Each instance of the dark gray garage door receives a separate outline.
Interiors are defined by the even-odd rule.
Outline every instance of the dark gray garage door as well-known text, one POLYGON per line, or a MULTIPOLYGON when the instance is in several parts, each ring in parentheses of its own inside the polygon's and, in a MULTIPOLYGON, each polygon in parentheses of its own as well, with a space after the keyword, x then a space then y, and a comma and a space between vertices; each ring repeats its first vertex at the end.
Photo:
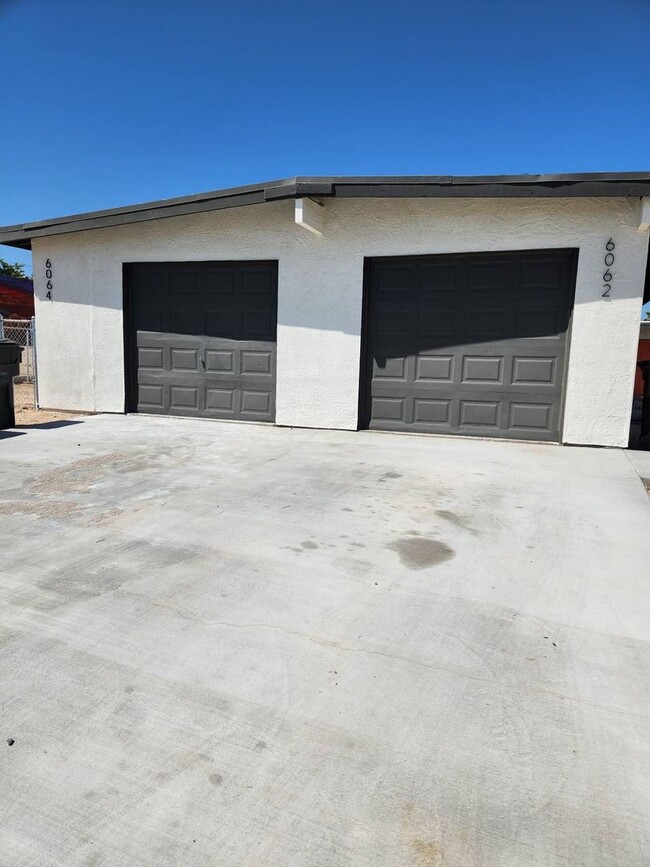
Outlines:
POLYGON ((576 250, 531 251, 533 252, 375 259, 368 261, 365 304, 364 363, 361 406, 361 426, 379 429, 547 440, 559 439, 568 322, 572 306, 576 250))
POLYGON ((275 416, 275 386, 277 299, 277 262, 201 262, 188 263, 135 264, 127 266, 126 281, 128 409, 140 412, 272 422, 275 416))

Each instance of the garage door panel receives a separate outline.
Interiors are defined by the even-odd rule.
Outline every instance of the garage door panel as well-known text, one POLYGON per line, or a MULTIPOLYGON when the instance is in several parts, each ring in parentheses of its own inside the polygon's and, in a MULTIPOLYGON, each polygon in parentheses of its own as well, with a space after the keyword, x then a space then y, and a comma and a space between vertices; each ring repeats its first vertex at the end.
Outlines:
POLYGON ((145 411, 155 412, 164 410, 165 403, 164 394, 164 386, 161 384, 140 384, 138 391, 138 405, 148 408, 145 411))
POLYGON ((164 349, 161 347, 145 347, 138 348, 138 365, 140 369, 155 370, 164 370, 164 349))
POLYGON ((266 270, 250 268, 242 276, 242 286, 245 296, 249 298, 262 298, 271 303, 275 296, 275 285, 273 275, 266 270))
POLYGON ((241 393, 241 414, 253 420, 257 419, 267 421, 272 420, 272 396, 267 392, 244 387, 241 393))
POLYGON ((373 362, 373 377, 378 379, 406 381, 406 371, 407 357, 399 357, 386 359, 374 357, 373 362))
POLYGON ((377 396, 373 398, 372 413, 374 422, 399 422, 406 425, 406 397, 399 397, 377 396))
POLYGON ((509 429, 513 431, 538 431, 547 432, 551 430, 553 418, 553 403, 522 403, 514 400, 510 402, 509 411, 509 429))
POLYGON ((272 362, 270 352, 261 350, 252 350, 250 351, 242 351, 241 356, 241 368, 242 374, 247 374, 272 375, 272 362))
POLYGON ((209 268, 204 271, 204 284, 206 292, 206 301, 208 306, 219 308, 223 302, 232 301, 236 296, 237 289, 236 282, 236 272, 233 268, 218 270, 209 268))
POLYGON ((415 382, 421 382, 452 383, 454 372, 454 356, 449 354, 439 355, 428 355, 420 354, 415 360, 415 382))
POLYGON ((566 320, 558 311, 550 309, 524 309, 516 312, 515 338, 539 338, 564 337, 566 325, 566 320))
POLYGON ((454 264, 449 264, 445 265, 439 264, 432 266, 421 264, 418 273, 417 283, 422 290, 427 293, 434 292, 434 294, 445 294, 456 289, 459 277, 459 266, 454 264))
POLYGON ((515 356, 512 360, 512 370, 511 385, 542 385, 557 386, 556 372, 558 360, 554 357, 523 357, 515 356))
POLYGON ((362 423, 371 428, 534 439, 558 440, 565 364, 566 336, 572 301, 575 252, 569 250, 411 258, 410 275, 403 257, 397 270, 385 259, 370 260, 366 293, 366 353, 362 423), (384 312, 388 287, 400 275, 399 305, 393 292, 391 312, 384 312))
MULTIPOLYGON (((512 329, 512 312, 506 309, 491 309, 484 306, 480 308, 469 305, 464 315, 465 325, 460 342, 481 342, 507 339, 512 329)), ((486 301, 485 296, 482 296, 482 304, 485 305, 486 301)))
POLYGON ((554 291, 565 282, 566 259, 562 256, 558 257, 548 256, 544 258, 537 258, 533 256, 521 263, 520 279, 519 284, 521 290, 549 288, 554 291))
POLYGON ((463 359, 461 382, 471 384, 480 384, 503 385, 505 362, 503 355, 495 356, 465 355, 463 359))
POLYGON ((170 407, 174 409, 188 409, 199 410, 199 386, 190 386, 172 385, 170 388, 170 407))
POLYGON ((412 269, 410 264, 402 266, 386 264, 386 266, 378 276, 377 283, 377 287, 380 292, 387 289, 408 289, 412 274, 412 269))
POLYGON ((224 387, 206 386, 206 395, 205 408, 207 414, 222 414, 234 418, 236 402, 236 390, 234 386, 224 387))
POLYGON ((461 399, 459 403, 460 412, 459 419, 459 425, 494 429, 498 430, 500 417, 501 401, 493 399, 489 400, 473 399, 461 399))
POLYGON ((390 337, 402 335, 405 339, 407 337, 409 325, 409 314, 402 311, 394 310, 396 311, 379 312, 374 315, 374 331, 380 341, 384 337, 390 337))
POLYGON ((439 397, 434 399, 416 397, 414 400, 414 415, 413 420, 415 424, 435 425, 449 427, 451 420, 451 415, 453 402, 451 398, 445 399, 439 397))
POLYGON ((216 373, 233 374, 235 371, 235 351, 230 349, 216 350, 218 349, 206 349, 205 357, 206 369, 206 373, 216 373))
POLYGON ((242 310, 241 331, 242 339, 254 340, 267 338, 270 339, 275 329, 275 312, 267 308, 258 309, 251 308, 242 310))
POLYGON ((134 265, 130 267, 131 321, 133 408, 142 412, 267 421, 273 421, 275 409, 277 291, 277 263, 199 263, 134 265))
POLYGON ((199 371, 199 352, 198 348, 192 349, 187 349, 171 347, 170 352, 170 371, 185 371, 190 370, 195 371, 199 371))
POLYGON ((507 289, 509 285, 510 273, 509 263, 506 261, 498 261, 496 262, 486 262, 478 264, 470 264, 467 268, 468 276, 467 287, 469 291, 476 290, 486 291, 487 290, 492 292, 507 289))
POLYGON ((241 333, 240 320, 240 313, 238 309, 229 306, 227 301, 222 308, 216 307, 204 310, 204 325, 201 333, 207 336, 213 336, 220 339, 234 339, 241 333))
POLYGON ((456 308, 417 312, 406 325, 411 328, 411 335, 415 331, 423 348, 433 349, 447 344, 451 340, 456 343, 462 333, 462 311, 456 308))

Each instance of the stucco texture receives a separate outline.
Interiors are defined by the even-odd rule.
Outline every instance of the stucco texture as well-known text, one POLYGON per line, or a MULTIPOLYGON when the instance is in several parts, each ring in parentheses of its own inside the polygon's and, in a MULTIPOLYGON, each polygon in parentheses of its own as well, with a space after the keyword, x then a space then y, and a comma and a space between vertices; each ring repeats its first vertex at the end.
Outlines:
POLYGON ((60 409, 112 412, 124 412, 124 365, 122 305, 122 267, 124 262, 277 259, 279 263, 278 316, 277 423, 281 425, 349 429, 357 428, 363 275, 364 257, 557 248, 579 248, 575 306, 572 322, 562 441, 566 443, 627 446, 648 237, 639 231, 640 201, 635 199, 356 199, 324 201, 325 232, 320 238, 295 225, 293 200, 37 239, 33 241, 41 405, 60 409), (616 244, 611 299, 602 299, 605 244, 611 236, 616 244), (45 299, 45 260, 53 262, 52 301, 45 299))

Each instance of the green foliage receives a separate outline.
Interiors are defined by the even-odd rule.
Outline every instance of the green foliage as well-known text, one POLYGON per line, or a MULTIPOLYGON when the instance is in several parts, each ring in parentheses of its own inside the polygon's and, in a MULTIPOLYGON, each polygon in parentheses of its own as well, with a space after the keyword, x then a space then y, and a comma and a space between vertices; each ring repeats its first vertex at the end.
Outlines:
POLYGON ((0 258, 0 275, 18 278, 27 278, 28 276, 23 265, 19 263, 12 264, 0 258))

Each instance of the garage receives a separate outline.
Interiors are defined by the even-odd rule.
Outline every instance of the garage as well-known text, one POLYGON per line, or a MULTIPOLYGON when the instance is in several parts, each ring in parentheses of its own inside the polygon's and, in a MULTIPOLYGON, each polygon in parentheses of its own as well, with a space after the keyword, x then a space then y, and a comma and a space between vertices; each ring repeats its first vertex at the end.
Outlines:
POLYGON ((138 263, 125 266, 125 321, 127 396, 127 411, 159 414, 270 422, 275 420, 276 347, 277 313, 277 262, 218 262, 138 263))
POLYGON ((376 429, 557 441, 560 436, 568 329, 572 309, 577 253, 573 250, 539 250, 520 252, 376 258, 367 261, 364 300, 364 340, 361 393, 361 426, 376 429))
POLYGON ((650 231, 650 173, 592 173, 559 175, 296 177, 0 227, 0 242, 33 251, 38 369, 38 403, 44 409, 96 413, 134 412, 271 423, 284 427, 342 430, 364 429, 481 436, 627 448, 650 231))

